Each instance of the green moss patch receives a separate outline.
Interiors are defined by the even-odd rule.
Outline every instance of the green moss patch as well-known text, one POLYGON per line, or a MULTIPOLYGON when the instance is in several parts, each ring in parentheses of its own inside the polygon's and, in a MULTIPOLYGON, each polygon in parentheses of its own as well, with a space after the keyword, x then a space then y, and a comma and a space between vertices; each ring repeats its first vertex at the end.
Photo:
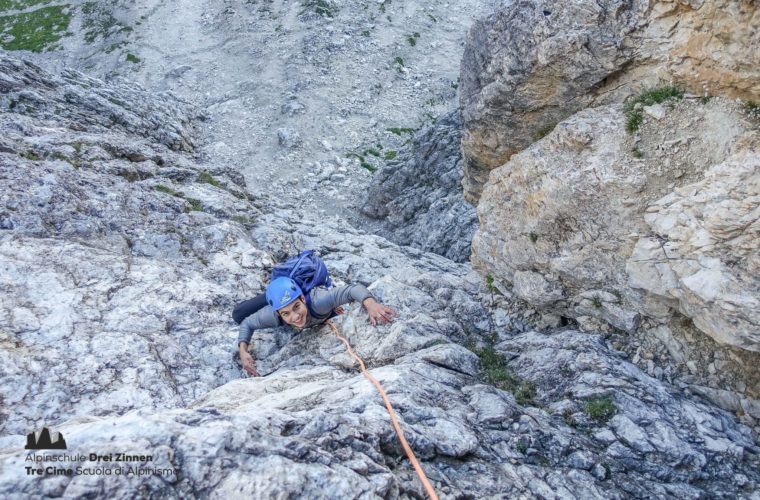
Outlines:
MULTIPOLYGON (((40 52, 46 49, 51 50, 56 48, 56 43, 64 36, 69 35, 67 31, 71 20, 71 15, 68 10, 69 5, 60 5, 41 8, 33 11, 10 15, 0 16, 0 47, 6 50, 28 50, 34 52, 40 52)), ((0 10, 7 11, 10 4, 14 5, 27 2, 5 2, 6 8, 0 10)), ((28 2, 33 5, 41 2, 28 2)))
POLYGON ((40 5, 44 5, 48 4, 52 2, 52 0, 0 0, 0 12, 5 12, 13 10, 21 10, 40 5))

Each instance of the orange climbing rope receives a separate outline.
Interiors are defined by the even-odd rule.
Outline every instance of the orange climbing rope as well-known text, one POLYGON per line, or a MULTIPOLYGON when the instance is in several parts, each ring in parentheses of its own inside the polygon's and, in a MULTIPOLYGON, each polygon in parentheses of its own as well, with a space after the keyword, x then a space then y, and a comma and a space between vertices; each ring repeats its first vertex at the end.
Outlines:
POLYGON ((373 383, 380 393, 390 416, 393 425, 403 448, 429 496, 433 500, 438 500, 438 497, 428 480, 424 472, 418 462, 411 448, 408 444, 401 429, 393 409, 385 391, 379 381, 367 371, 362 359, 354 353, 347 339, 340 335, 338 330, 332 321, 328 320, 327 323, 338 338, 345 344, 348 351, 351 356, 356 359, 364 376, 373 383))

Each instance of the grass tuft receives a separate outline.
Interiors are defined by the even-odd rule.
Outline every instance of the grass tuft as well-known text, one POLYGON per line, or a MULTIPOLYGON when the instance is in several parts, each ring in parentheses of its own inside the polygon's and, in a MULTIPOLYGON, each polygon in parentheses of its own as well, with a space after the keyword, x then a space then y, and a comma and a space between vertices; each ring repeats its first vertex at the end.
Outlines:
POLYGON ((29 150, 24 152, 20 153, 21 156, 29 160, 34 161, 38 161, 42 158, 33 150, 29 150))
POLYGON ((750 118, 760 122, 760 105, 754 101, 750 100, 744 103, 743 108, 745 112, 750 118))
POLYGON ((626 118, 626 128, 628 132, 632 133, 638 130, 643 122, 643 112, 641 108, 664 102, 670 99, 683 99, 684 91, 677 87, 669 85, 662 86, 646 91, 637 97, 628 101, 625 106, 624 111, 626 118))
POLYGON ((158 191, 178 197, 182 197, 184 196, 180 193, 167 186, 158 184, 160 185, 154 185, 154 189, 158 191))
POLYGON ((197 182, 206 183, 214 186, 218 188, 223 188, 222 184, 216 179, 208 172, 204 170, 199 174, 197 178, 197 182))
POLYGON ((491 293, 495 293, 501 295, 501 293, 498 288, 494 285, 494 280, 493 276, 489 275, 488 274, 485 278, 485 282, 487 290, 491 293))
POLYGON ((593 306, 596 308, 601 308, 602 306, 602 301, 599 295, 594 295, 592 299, 593 306))
POLYGON ((193 198, 185 197, 184 197, 186 201, 190 204, 190 211, 204 211, 204 209, 203 205, 201 201, 193 198))
POLYGON ((405 133, 412 134, 416 131, 412 128, 394 127, 390 127, 392 128, 387 128, 386 130, 396 135, 400 136, 405 133))
POLYGON ((613 401, 608 397, 600 397, 602 398, 597 398, 586 401, 585 406, 585 411, 589 416, 591 418, 601 423, 605 423, 613 417, 617 411, 617 409, 613 401))
POLYGON ((488 345, 482 348, 478 348, 472 345, 466 346, 480 358, 481 375, 484 381, 500 389, 512 392, 517 402, 522 405, 527 405, 532 404, 536 393, 534 384, 528 381, 522 379, 511 371, 508 367, 505 359, 492 345, 488 345))

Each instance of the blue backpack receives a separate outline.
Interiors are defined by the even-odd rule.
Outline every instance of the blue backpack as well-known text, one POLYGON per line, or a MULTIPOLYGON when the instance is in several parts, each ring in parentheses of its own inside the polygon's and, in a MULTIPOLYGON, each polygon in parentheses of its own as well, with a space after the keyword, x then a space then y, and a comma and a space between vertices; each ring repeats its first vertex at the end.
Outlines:
POLYGON ((288 277, 294 280, 301 289, 305 297, 308 310, 313 317, 319 317, 313 311, 309 292, 314 288, 318 286, 322 286, 329 288, 333 285, 326 266, 320 257, 315 254, 314 250, 304 250, 299 255, 290 258, 283 263, 276 265, 272 272, 272 280, 281 277, 288 277))

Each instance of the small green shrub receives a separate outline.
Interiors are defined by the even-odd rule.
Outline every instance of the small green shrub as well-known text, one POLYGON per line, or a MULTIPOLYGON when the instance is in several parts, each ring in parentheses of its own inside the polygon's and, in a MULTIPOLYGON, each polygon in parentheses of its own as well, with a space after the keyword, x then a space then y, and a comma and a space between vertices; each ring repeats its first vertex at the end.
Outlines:
POLYGON ((365 161, 361 161, 360 164, 362 167, 373 173, 377 170, 377 167, 376 167, 365 161))
POLYGON ((178 197, 182 197, 184 196, 180 193, 167 186, 158 184, 160 185, 158 185, 153 186, 154 190, 168 194, 178 197))
POLYGON ((208 172, 204 170, 198 175, 197 180, 198 182, 205 183, 212 185, 218 188, 223 188, 222 184, 216 179, 208 172))
POLYGON ((592 299, 593 306, 597 308, 601 308, 602 306, 602 301, 599 295, 594 295, 592 299))
POLYGON ((184 195, 183 194, 184 199, 189 203, 191 208, 190 211, 203 211, 204 209, 203 205, 201 201, 193 198, 184 197, 184 195))
POLYGON ((536 393, 535 386, 532 382, 522 381, 514 393, 517 402, 521 405, 527 405, 532 404, 534 398, 536 393))
POLYGON ((380 157, 380 152, 375 149, 371 148, 365 151, 365 154, 369 154, 376 157, 380 157))
POLYGON ((470 344, 468 348, 474 352, 480 358, 481 372, 484 381, 499 388, 513 393, 517 402, 522 405, 532 404, 535 393, 535 387, 531 382, 523 380, 509 370, 505 359, 491 344, 479 349, 474 346, 474 344, 470 344))
POLYGON ((367 161, 364 154, 353 153, 354 152, 346 154, 346 157, 353 157, 359 160, 361 166, 371 172, 376 172, 377 168, 367 161))
POLYGON ((638 159, 643 158, 644 155, 643 154, 638 147, 636 147, 632 149, 632 155, 635 156, 633 157, 638 159))
POLYGON ((489 275, 488 274, 485 278, 485 282, 487 290, 491 293, 493 293, 502 294, 494 284, 494 280, 493 276, 489 275))
POLYGON ((365 30, 361 32, 361 35, 365 37, 369 37, 370 35, 370 31, 366 30, 365 30))
POLYGON ((395 159, 397 155, 397 151, 393 150, 388 150, 390 151, 385 152, 384 157, 385 160, 389 161, 395 159))
POLYGON ((743 107, 746 113, 750 118, 760 122, 760 106, 755 101, 750 100, 745 102, 743 107))
POLYGON ((585 411, 590 417, 598 422, 603 423, 607 422, 614 416, 617 411, 617 409, 613 401, 608 397, 600 397, 602 398, 597 398, 586 401, 585 406, 585 411))
POLYGON ((399 66, 404 67, 404 60, 399 56, 398 56, 394 58, 394 63, 398 64, 399 66))
POLYGON ((21 156, 29 160, 34 161, 39 161, 41 158, 37 153, 32 150, 28 150, 19 154, 21 155, 21 156))
POLYGON ((128 53, 126 57, 126 59, 127 61, 135 64, 140 62, 140 58, 134 55, 135 54, 128 53))
POLYGON ((529 235, 529 237, 532 243, 536 243, 538 239, 538 235, 536 233, 532 232, 530 232, 529 235))
POLYGON ((394 127, 390 127, 392 128, 387 128, 386 130, 396 135, 400 136, 405 133, 409 134, 413 134, 416 130, 412 128, 394 127))
POLYGON ((643 122, 643 111, 639 108, 664 102, 670 99, 683 99, 684 91, 675 86, 667 85, 662 86, 646 91, 637 97, 628 101, 625 106, 624 111, 626 118, 626 129, 631 133, 637 131, 643 122))

